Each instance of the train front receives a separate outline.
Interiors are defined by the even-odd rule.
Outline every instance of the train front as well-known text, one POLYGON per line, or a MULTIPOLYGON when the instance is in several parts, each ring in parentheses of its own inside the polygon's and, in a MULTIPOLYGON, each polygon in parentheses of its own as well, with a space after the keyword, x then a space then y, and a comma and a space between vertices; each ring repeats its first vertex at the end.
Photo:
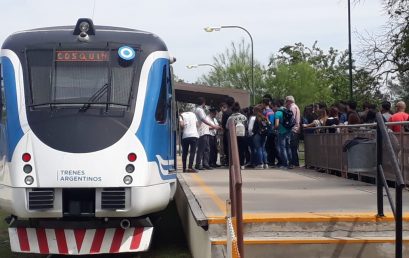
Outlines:
POLYGON ((148 249, 152 230, 148 215, 163 210, 167 206, 175 191, 175 175, 169 172, 174 166, 174 147, 171 114, 172 91, 169 56, 165 45, 159 38, 150 33, 121 28, 94 26, 90 19, 80 19, 75 27, 58 27, 38 29, 13 34, 3 44, 1 54, 4 90, 2 94, 3 110, 0 137, 0 207, 10 213, 10 237, 13 251, 22 252, 75 254, 141 251, 148 249))

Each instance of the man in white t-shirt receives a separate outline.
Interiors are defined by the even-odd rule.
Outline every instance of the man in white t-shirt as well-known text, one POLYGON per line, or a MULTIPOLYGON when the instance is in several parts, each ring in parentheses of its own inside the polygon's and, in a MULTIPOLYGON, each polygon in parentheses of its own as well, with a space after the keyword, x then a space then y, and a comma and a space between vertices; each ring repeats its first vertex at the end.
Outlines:
POLYGON ((183 129, 182 140, 182 156, 183 172, 198 172, 193 168, 193 164, 195 156, 197 143, 199 136, 197 129, 198 120, 194 112, 187 111, 189 112, 184 112, 180 115, 179 120, 180 127, 183 129), (189 160, 188 169, 186 166, 187 156, 190 148, 189 160))
POLYGON ((195 168, 199 170, 212 169, 209 165, 209 158, 210 148, 209 143, 210 129, 214 129, 217 130, 221 128, 217 125, 214 125, 208 118, 205 111, 206 102, 204 98, 200 97, 198 99, 198 105, 195 111, 196 116, 198 120, 198 129, 199 137, 195 168))

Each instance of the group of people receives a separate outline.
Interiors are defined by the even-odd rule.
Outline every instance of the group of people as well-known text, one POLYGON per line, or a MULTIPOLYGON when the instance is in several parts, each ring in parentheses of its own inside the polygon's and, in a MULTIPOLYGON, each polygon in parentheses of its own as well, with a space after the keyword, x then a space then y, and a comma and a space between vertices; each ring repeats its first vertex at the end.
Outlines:
MULTIPOLYGON (((302 122, 303 123, 302 127, 307 128, 326 126, 341 125, 367 124, 376 122, 376 112, 380 111, 385 122, 397 122, 408 121, 409 115, 405 112, 406 108, 406 105, 404 101, 398 101, 395 106, 395 113, 392 113, 392 106, 391 102, 387 101, 382 102, 379 109, 376 104, 364 103, 361 111, 357 111, 357 103, 354 101, 349 101, 347 102, 340 102, 329 107, 329 108, 324 104, 318 104, 310 105, 305 107, 302 122)), ((333 133, 341 131, 339 129, 331 128, 324 129, 317 132, 326 132, 333 133)), ((399 125, 391 125, 391 130, 395 132, 400 132, 403 127, 399 125)))
POLYGON ((182 112, 179 116, 179 124, 182 129, 182 163, 184 172, 195 172, 220 166, 227 166, 229 162, 228 140, 229 136, 229 125, 233 124, 236 133, 241 170, 247 167, 259 169, 265 169, 271 166, 289 169, 299 166, 298 149, 300 135, 301 117, 300 109, 295 103, 294 96, 288 96, 284 99, 274 99, 268 94, 263 97, 262 102, 253 107, 241 108, 239 103, 229 96, 225 102, 220 104, 219 109, 211 108, 206 113, 206 100, 200 96, 195 110, 182 112))
MULTIPOLYGON (((196 106, 193 110, 184 112, 179 115, 179 123, 182 130, 182 163, 184 172, 198 172, 198 170, 212 169, 221 166, 228 166, 229 162, 229 124, 233 123, 236 132, 241 169, 250 168, 262 169, 273 167, 291 169, 299 166, 298 150, 300 137, 305 128, 327 126, 326 129, 317 130, 321 132, 335 133, 341 131, 337 128, 329 128, 328 126, 372 123, 376 122, 376 113, 380 110, 385 122, 394 122, 409 121, 409 114, 405 113, 406 107, 405 101, 398 101, 395 106, 395 113, 391 112, 392 104, 388 101, 382 102, 379 110, 376 104, 364 103, 361 111, 357 111, 357 105, 356 101, 340 102, 329 107, 322 103, 306 106, 302 115, 293 96, 288 96, 284 99, 274 99, 267 93, 259 104, 242 109, 239 103, 229 96, 218 108, 212 107, 207 110, 205 98, 200 97, 196 106)), ((398 125, 391 125, 391 130, 398 133, 405 127, 398 125)))

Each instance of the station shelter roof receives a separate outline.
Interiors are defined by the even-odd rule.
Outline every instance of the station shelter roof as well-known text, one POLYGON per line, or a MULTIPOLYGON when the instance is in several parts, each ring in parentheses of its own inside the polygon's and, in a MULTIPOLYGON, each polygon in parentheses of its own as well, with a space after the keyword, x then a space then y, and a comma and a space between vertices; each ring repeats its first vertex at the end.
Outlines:
POLYGON ((179 82, 175 82, 174 84, 176 99, 176 101, 180 102, 191 103, 197 103, 198 98, 202 97, 206 99, 206 104, 210 106, 218 107, 220 103, 225 102, 226 98, 230 96, 234 98, 239 103, 242 108, 250 106, 250 94, 248 91, 239 89, 231 88, 227 88, 215 86, 210 86, 198 84, 194 84, 179 82))

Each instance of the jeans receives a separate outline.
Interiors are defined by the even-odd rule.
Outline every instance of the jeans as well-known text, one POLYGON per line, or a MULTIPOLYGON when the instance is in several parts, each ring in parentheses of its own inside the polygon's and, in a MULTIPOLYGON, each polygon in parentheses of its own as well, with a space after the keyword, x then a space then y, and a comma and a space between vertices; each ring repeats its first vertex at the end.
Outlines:
POLYGON ((204 135, 199 137, 198 146, 196 159, 196 163, 195 167, 198 168, 203 167, 201 166, 208 167, 209 165, 209 156, 210 152, 209 139, 210 135, 204 135))
POLYGON ((300 135, 299 133, 291 132, 290 143, 291 154, 291 158, 290 165, 297 166, 299 166, 299 159, 298 152, 300 135))
POLYGON ((256 153, 256 165, 268 164, 267 158, 267 155, 265 147, 267 136, 265 135, 255 134, 253 137, 254 142, 254 146, 256 153))
POLYGON ((280 160, 281 166, 287 166, 289 165, 289 161, 292 160, 290 144, 290 141, 291 131, 283 134, 279 133, 278 136, 278 141, 280 160))
POLYGON ((197 141, 198 139, 194 137, 188 137, 190 138, 186 138, 182 139, 182 158, 183 170, 186 170, 186 165, 187 157, 190 147, 190 152, 188 168, 192 168, 193 166, 193 162, 195 157, 197 141))
POLYGON ((237 137, 238 147, 239 157, 240 165, 243 166, 245 165, 246 153, 246 152, 248 148, 247 144, 247 140, 245 136, 239 136, 241 137, 237 137))
POLYGON ((218 155, 217 148, 217 140, 216 136, 209 136, 209 146, 210 150, 209 163, 210 166, 215 166, 217 161, 217 153, 218 155))

